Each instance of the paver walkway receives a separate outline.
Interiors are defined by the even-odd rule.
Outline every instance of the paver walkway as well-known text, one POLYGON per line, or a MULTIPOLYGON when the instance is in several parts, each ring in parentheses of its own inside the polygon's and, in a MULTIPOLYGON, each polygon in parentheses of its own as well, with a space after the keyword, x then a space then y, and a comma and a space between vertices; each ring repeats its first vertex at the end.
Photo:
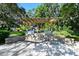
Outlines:
MULTIPOLYGON (((78 56, 79 54, 79 50, 75 50, 77 49, 73 47, 77 47, 74 45, 70 45, 62 44, 61 42, 57 41, 48 41, 41 43, 35 43, 37 44, 29 42, 20 41, 15 43, 10 44, 0 45, 0 56, 78 56)), ((78 46, 79 46, 79 45, 78 44, 78 46)))

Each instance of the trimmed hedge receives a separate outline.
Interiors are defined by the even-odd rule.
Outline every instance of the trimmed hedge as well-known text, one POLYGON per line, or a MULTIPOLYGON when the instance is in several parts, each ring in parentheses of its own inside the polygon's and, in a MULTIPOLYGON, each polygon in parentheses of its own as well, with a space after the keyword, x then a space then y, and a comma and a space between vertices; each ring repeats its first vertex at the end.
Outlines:
POLYGON ((5 38, 9 37, 9 31, 4 30, 0 30, 0 44, 6 43, 5 42, 5 38))

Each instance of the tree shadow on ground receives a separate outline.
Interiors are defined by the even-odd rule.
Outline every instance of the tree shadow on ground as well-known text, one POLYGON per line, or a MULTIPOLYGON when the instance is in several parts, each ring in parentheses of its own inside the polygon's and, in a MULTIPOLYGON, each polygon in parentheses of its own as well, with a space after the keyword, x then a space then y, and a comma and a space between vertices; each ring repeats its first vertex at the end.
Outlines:
MULTIPOLYGON (((77 56, 73 49, 75 48, 72 49, 67 47, 66 46, 66 45, 57 40, 50 40, 48 41, 43 42, 39 43, 29 42, 23 42, 25 41, 17 43, 16 42, 15 46, 14 46, 10 48, 0 50, 0 55, 3 56, 11 55, 14 56, 23 55, 23 54, 27 56, 43 56, 41 55, 48 56, 67 56, 65 55, 73 56, 71 55, 76 56, 77 56), (33 44, 33 46, 29 48, 27 48, 31 45, 33 44), (11 54, 10 55, 10 53, 11 53, 11 54)), ((9 47, 8 45, 7 47, 9 47)))
POLYGON ((22 50, 24 49, 32 43, 28 42, 24 42, 22 44, 19 44, 18 42, 14 43, 13 44, 16 44, 12 47, 10 47, 12 44, 9 44, 8 46, 6 45, 8 47, 10 48, 5 48, 0 50, 0 54, 1 56, 10 55, 10 52, 12 56, 16 56, 20 54, 17 54, 22 50), (24 43, 24 45, 23 47, 20 46, 23 44, 24 43), (20 48, 18 47, 20 47, 22 48, 20 48), (19 50, 16 50, 17 49, 19 50))
MULTIPOLYGON (((70 55, 76 56, 75 52, 71 49, 66 47, 67 46, 63 46, 65 45, 58 41, 51 41, 49 42, 43 42, 46 44, 40 43, 41 44, 36 44, 35 48, 32 50, 35 50, 37 52, 46 52, 47 57, 48 56, 53 56, 51 55, 56 56, 64 56, 68 55, 72 56, 70 55)), ((39 54, 38 53, 38 55, 39 55, 39 54)))

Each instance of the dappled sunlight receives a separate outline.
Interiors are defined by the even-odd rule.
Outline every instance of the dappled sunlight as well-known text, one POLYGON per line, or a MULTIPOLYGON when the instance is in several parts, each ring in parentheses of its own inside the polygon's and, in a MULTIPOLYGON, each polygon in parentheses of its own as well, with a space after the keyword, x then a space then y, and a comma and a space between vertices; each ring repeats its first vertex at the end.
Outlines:
MULTIPOLYGON (((51 3, 45 3, 41 4, 35 8, 32 10, 28 10, 27 6, 23 7, 24 5, 28 5, 26 4, 28 3, 22 3, 23 5, 21 8, 20 5, 22 4, 12 3, 1 3, 0 6, 0 56, 79 56, 79 13, 78 15, 79 11, 79 4, 77 3, 71 4, 73 3, 67 4, 62 3, 64 4, 59 3, 55 3, 49 4, 51 3)), ((30 7, 29 8, 35 7, 36 6, 32 6, 30 7)), ((32 4, 35 5, 35 4, 36 3, 32 4)), ((29 3, 28 7, 29 6, 30 5, 29 3)), ((38 3, 36 4, 38 5, 38 3)))
MULTIPOLYGON (((1 47, 4 49, 0 49, 0 55, 5 56, 11 56, 9 55, 17 56, 21 56, 19 55, 23 56, 25 55, 28 56, 67 56, 65 55, 72 56, 76 56, 77 55, 75 51, 75 48, 72 48, 71 44, 70 46, 62 43, 58 41, 56 41, 50 40, 52 41, 47 41, 40 43, 24 42, 19 42, 11 44, 7 45, 9 44, 1 45, 0 47, 1 47)), ((79 51, 78 50, 78 52, 79 52, 79 51)))

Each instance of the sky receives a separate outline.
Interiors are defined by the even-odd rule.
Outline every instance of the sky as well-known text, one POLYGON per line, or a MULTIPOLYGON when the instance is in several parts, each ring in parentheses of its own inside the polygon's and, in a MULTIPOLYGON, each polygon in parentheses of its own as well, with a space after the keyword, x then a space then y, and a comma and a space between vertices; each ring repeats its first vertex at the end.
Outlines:
POLYGON ((29 10, 35 8, 41 4, 39 3, 19 3, 18 6, 21 7, 25 8, 25 10, 29 10))

